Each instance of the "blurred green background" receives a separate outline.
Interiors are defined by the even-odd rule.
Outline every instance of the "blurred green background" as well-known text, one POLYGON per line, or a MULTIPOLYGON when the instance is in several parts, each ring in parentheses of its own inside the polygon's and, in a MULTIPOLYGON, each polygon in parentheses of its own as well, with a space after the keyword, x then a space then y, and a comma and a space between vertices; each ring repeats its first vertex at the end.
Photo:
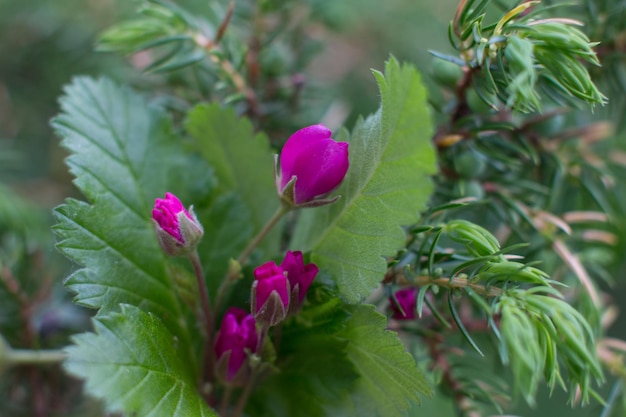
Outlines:
MULTIPOLYGON (((49 121, 58 111, 57 99, 61 95, 63 86, 75 75, 105 75, 125 83, 139 85, 140 73, 126 60, 115 54, 94 52, 94 44, 98 33, 113 24, 133 15, 137 3, 123 0, 4 0, 0 5, 0 184, 5 184, 44 214, 46 225, 52 225, 50 210, 68 196, 77 196, 63 162, 64 155, 49 125, 49 121)), ((357 115, 371 113, 379 104, 378 92, 369 68, 381 69, 389 54, 411 62, 421 69, 434 97, 438 94, 429 77, 432 59, 427 49, 450 52, 447 36, 447 26, 454 14, 457 2, 453 0, 426 1, 406 0, 313 0, 308 2, 326 26, 312 28, 312 33, 324 46, 310 66, 308 76, 322 88, 334 110, 325 116, 329 123, 351 125, 357 115)), ((594 404, 582 409, 565 406, 567 395, 557 390, 550 399, 548 392, 543 392, 537 409, 531 410, 519 402, 519 408, 510 414, 541 417, 565 412, 572 416, 597 416, 601 406, 594 404)), ((438 396, 424 402, 414 415, 447 417, 455 414, 447 397, 438 396)), ((49 239, 45 255, 51 258, 57 283, 71 270, 71 266, 55 254, 52 237, 46 228, 44 240, 49 239)), ((622 278, 624 256, 614 267, 618 289, 616 299, 626 300, 626 287, 622 278)), ((188 0, 179 2, 201 14, 206 7, 207 0, 188 0)), ((594 117, 621 120, 623 112, 609 109, 599 110, 594 117)), ((626 318, 621 317, 610 332, 617 337, 626 338, 626 318)), ((619 198, 623 201, 626 191, 623 177, 618 177, 619 198)), ((62 291, 55 291, 53 296, 65 300, 70 297, 62 291)), ((621 132, 620 148, 625 148, 625 141, 621 132)), ((0 200, 7 197, 0 188, 0 200)))

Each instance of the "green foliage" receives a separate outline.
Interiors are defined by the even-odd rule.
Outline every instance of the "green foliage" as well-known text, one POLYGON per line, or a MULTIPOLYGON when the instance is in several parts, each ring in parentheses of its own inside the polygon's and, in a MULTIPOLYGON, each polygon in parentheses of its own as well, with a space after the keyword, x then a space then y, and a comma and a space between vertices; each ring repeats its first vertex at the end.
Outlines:
POLYGON ((236 192, 223 194, 215 198, 207 210, 199 212, 199 219, 205 230, 205 234, 198 249, 204 268, 209 294, 214 294, 221 282, 228 272, 229 260, 241 252, 253 235, 253 223, 249 209, 236 192))
MULTIPOLYGON (((603 382, 603 373, 595 350, 594 319, 583 315, 563 299, 563 294, 553 287, 561 284, 530 263, 511 260, 520 257, 510 254, 515 250, 527 245, 518 245, 501 249, 498 240, 486 229, 466 220, 454 219, 435 227, 415 227, 416 238, 409 246, 409 250, 416 250, 414 257, 410 252, 404 253, 405 259, 428 259, 428 266, 421 269, 418 263, 411 265, 403 264, 402 277, 420 288, 420 296, 416 307, 422 314, 433 315, 444 324, 449 317, 435 310, 435 298, 428 301, 426 292, 430 290, 443 301, 447 300, 449 313, 459 332, 479 354, 484 355, 474 339, 476 334, 468 330, 467 323, 486 320, 497 339, 502 364, 511 368, 513 376, 513 387, 516 393, 520 393, 528 404, 534 405, 540 383, 545 379, 551 389, 558 385, 570 392, 572 402, 579 388, 583 402, 589 402, 589 395, 597 395, 592 387, 593 381, 603 382), (448 239, 463 246, 451 251, 448 239), (447 288, 447 296, 440 296, 442 288, 447 288), (473 304, 473 311, 467 309, 467 302, 473 304), (420 271, 415 276, 411 271, 420 271)), ((457 395, 468 395, 474 397, 473 392, 481 391, 482 402, 488 404, 486 392, 498 389, 479 383, 460 382, 456 389, 457 395)), ((435 212, 444 212, 465 206, 459 203, 432 209, 435 212)), ((450 368, 454 380, 461 377, 455 368, 450 368)))
POLYGON ((352 315, 346 326, 338 335, 348 341, 346 352, 360 376, 354 388, 350 391, 348 400, 340 405, 334 414, 340 414, 350 410, 350 415, 367 416, 403 415, 411 405, 420 403, 420 395, 431 396, 431 391, 428 383, 417 366, 413 357, 406 351, 395 333, 385 330, 386 324, 385 317, 376 312, 373 306, 365 305, 355 305, 349 309, 352 315))
POLYGON ((593 82, 585 64, 600 65, 593 48, 597 43, 591 42, 587 36, 573 25, 582 25, 574 19, 543 18, 549 8, 545 7, 538 1, 523 2, 507 12, 496 23, 484 24, 488 0, 470 0, 459 5, 459 9, 449 29, 450 40, 453 46, 461 54, 460 58, 434 53, 437 57, 445 59, 467 67, 469 76, 475 79, 474 85, 479 96, 495 109, 497 105, 496 95, 510 108, 523 112, 530 112, 541 108, 541 96, 560 104, 565 103, 575 104, 575 98, 593 105, 604 104, 607 100, 593 82))
POLYGON ((58 246, 63 253, 83 267, 71 275, 64 284, 76 294, 75 302, 99 310, 99 315, 117 309, 120 302, 138 306, 161 318, 170 332, 181 340, 184 349, 189 348, 189 331, 180 319, 190 311, 177 298, 174 284, 168 274, 166 258, 157 242, 150 216, 154 198, 163 196, 165 191, 174 191, 185 201, 193 201, 188 193, 202 183, 206 194, 210 188, 212 175, 209 170, 187 169, 186 158, 177 139, 173 137, 169 119, 161 109, 148 105, 142 97, 105 79, 97 80, 77 78, 61 100, 62 114, 53 120, 53 125, 63 140, 62 144, 71 152, 66 162, 76 177, 75 183, 92 204, 70 199, 54 211, 58 222, 54 229, 61 239, 58 246), (192 178, 185 177, 192 174, 198 174, 192 178))
POLYGON ((277 354, 280 371, 268 378, 254 394, 251 409, 255 410, 254 415, 266 415, 292 417, 322 417, 327 415, 332 405, 339 404, 351 389, 359 376, 347 353, 347 346, 350 341, 338 336, 344 331, 349 314, 346 309, 336 297, 325 301, 301 312, 296 319, 284 326, 281 332, 279 348, 277 354))
MULTIPOLYGON (((465 220, 458 219, 449 221, 445 226, 445 231, 451 239, 463 244, 469 253, 476 257, 493 255, 500 251, 500 245, 498 241, 492 234, 482 227, 465 220)), ((503 258, 498 256, 500 260, 503 258)))
POLYGON ((409 66, 399 64, 393 57, 386 65, 385 75, 375 73, 382 96, 382 106, 377 113, 358 123, 350 138, 350 168, 343 183, 335 193, 343 196, 334 204, 302 212, 291 246, 298 249, 312 252, 312 261, 332 275, 342 296, 353 303, 361 300, 372 291, 386 271, 385 256, 391 256, 404 245, 405 234, 401 227, 415 222, 431 191, 430 175, 435 171, 434 156, 430 141, 431 128, 425 92, 417 72, 409 66))
POLYGON ((588 70, 581 61, 596 65, 600 64, 592 47, 598 43, 592 43, 584 33, 572 26, 572 22, 565 23, 561 22, 540 21, 519 27, 518 35, 529 40, 534 46, 533 53, 537 63, 545 69, 539 73, 547 83, 552 83, 561 89, 560 95, 569 94, 585 102, 605 104, 606 98, 597 88, 591 79, 588 70))
MULTIPOLYGON (((125 21, 120 12, 127 3, 89 2, 74 25, 61 17, 75 14, 78 3, 23 1, 1 6, 7 41, 0 48, 11 60, 0 68, 0 142, 1 176, 33 178, 51 167, 55 181, 44 181, 46 206, 64 186, 55 165, 62 152, 48 154, 47 133, 30 120, 48 120, 53 103, 47 97, 70 72, 92 70, 82 45, 92 45, 89 31, 113 17, 121 20, 99 38, 98 49, 132 55, 132 67, 160 73, 131 79, 157 99, 149 100, 106 80, 77 79, 62 100, 63 113, 52 123, 70 154, 68 163, 86 202, 70 199, 55 211, 60 250, 79 266, 66 282, 80 304, 97 309, 94 333, 80 334, 68 349, 67 371, 86 380, 85 392, 104 399, 107 415, 214 415, 207 403, 226 416, 427 415, 539 415, 543 409, 524 412, 510 402, 513 393, 542 408, 542 384, 555 392, 552 403, 560 401, 557 385, 568 391, 572 403, 607 394, 605 404, 570 412, 574 415, 623 415, 626 346, 608 326, 620 296, 613 291, 623 259, 624 173, 625 22, 623 0, 580 0, 566 9, 551 1, 460 0, 448 34, 456 55, 434 53, 433 78, 443 88, 427 100, 419 77, 411 67, 390 60, 383 75, 375 71, 383 102, 378 112, 347 130, 336 129, 335 139, 350 141, 351 168, 335 205, 292 212, 240 269, 231 263, 279 206, 271 175, 272 149, 305 124, 352 125, 353 116, 378 98, 359 85, 345 96, 343 77, 353 86, 365 53, 377 61, 376 43, 422 62, 423 45, 438 48, 438 39, 421 29, 448 20, 444 3, 307 0, 184 2, 141 0, 137 17, 125 21), (199 349, 212 333, 198 318, 198 287, 188 262, 166 259, 156 243, 149 215, 153 200, 169 190, 194 207, 206 232, 198 251, 217 318, 226 307, 248 305, 253 267, 281 256, 285 245, 304 252, 304 258, 322 267, 299 313, 268 332, 264 351, 252 356, 251 386, 231 389, 213 378, 210 343, 199 349), (436 389, 434 401, 419 401, 431 392, 411 355, 428 371, 436 389), (379 315, 393 307, 420 314, 414 319, 379 315), (310 59, 329 38, 334 47, 309 69, 310 59), (416 305, 401 306, 398 288, 414 291, 416 305), (567 108, 606 103, 602 90, 611 97, 611 105, 591 112, 567 108), (439 111, 436 128, 430 125, 429 105, 439 111), (229 279, 220 294, 216 290, 226 275, 229 279), (354 305, 365 298, 376 306, 354 305), (419 31, 405 30, 403 19, 419 31)), ((58 269, 47 260, 51 251, 40 247, 46 218, 7 187, 0 186, 0 365, 7 365, 0 381, 0 415, 47 415, 61 409, 68 415, 95 415, 99 412, 74 406, 80 381, 65 379, 60 367, 43 367, 39 350, 62 346, 87 313, 68 304, 66 294, 53 286, 58 269)))
POLYGON ((144 2, 139 9, 140 18, 123 22, 110 28, 101 35, 98 44, 98 50, 117 52, 128 54, 144 50, 157 48, 160 55, 144 70, 159 72, 171 71, 192 65, 206 58, 206 52, 196 44, 193 35, 193 31, 198 29, 199 24, 194 17, 170 1, 153 0, 144 2))
POLYGON ((512 78, 507 87, 508 99, 506 103, 508 107, 513 107, 516 103, 519 108, 530 110, 540 108, 539 96, 535 90, 537 79, 537 72, 534 63, 533 51, 534 47, 533 43, 526 39, 512 36, 508 38, 504 54, 508 61, 510 74, 512 78))
POLYGON ((502 342, 508 351, 516 382, 515 387, 524 397, 529 404, 533 404, 540 379, 543 374, 551 389, 558 383, 565 388, 565 380, 569 386, 572 402, 577 394, 578 387, 584 403, 589 400, 589 394, 594 392, 590 386, 593 379, 599 382, 605 380, 595 350, 594 336, 590 326, 583 316, 566 302, 553 296, 556 292, 546 288, 536 287, 533 291, 509 290, 499 300, 495 306, 495 313, 502 313, 501 326, 502 342), (566 378, 562 377, 560 365, 564 367, 567 374, 566 378))
POLYGON ((420 396, 431 396, 431 389, 415 362, 394 333, 386 330, 386 319, 370 305, 344 305, 336 297, 306 310, 295 321, 283 329, 280 348, 278 352, 280 372, 267 380, 256 394, 252 404, 258 415, 289 416, 316 416, 339 415, 378 416, 404 415, 411 405, 420 404, 420 396))
MULTIPOLYGON (((142 71, 160 74, 146 79, 149 83, 158 85, 167 102, 178 111, 185 111, 199 102, 212 101, 228 106, 236 106, 238 113, 248 116, 257 130, 261 128, 278 143, 284 141, 285 132, 294 131, 319 119, 327 100, 319 101, 319 95, 308 93, 320 89, 306 82, 303 75, 309 62, 321 49, 319 38, 310 29, 312 21, 318 28, 320 20, 331 23, 313 9, 306 12, 293 1, 267 2, 259 3, 252 1, 229 2, 221 1, 196 3, 193 12, 174 2, 166 0, 143 0, 138 2, 138 17, 116 24, 100 35, 98 50, 133 55, 132 65, 142 71), (278 22, 292 22, 292 25, 283 25, 278 22)), ((323 16, 329 11, 325 6, 323 16)), ((312 9, 321 8, 319 4, 312 9)))
MULTIPOLYGON (((251 219, 255 235, 270 218, 279 205, 276 196, 276 191, 272 174, 274 159, 267 139, 262 133, 255 134, 249 121, 236 115, 234 110, 220 107, 217 103, 210 105, 199 105, 189 113, 186 125, 187 129, 196 141, 196 148, 209 164, 214 168, 218 182, 218 193, 236 192, 247 210, 251 219)), ((279 232, 275 231, 262 243, 265 257, 274 256, 278 249, 279 232)))
POLYGON ((21 236, 28 237, 32 237, 37 236, 41 238, 44 236, 39 236, 46 225, 44 214, 37 207, 21 198, 7 186, 0 184, 0 238, 9 233, 15 233, 21 236))
POLYGON ((151 415, 179 417, 196 416, 215 416, 195 389, 195 371, 192 367, 192 362, 183 350, 177 348, 178 341, 163 325, 161 321, 153 315, 131 305, 122 305, 120 312, 103 315, 94 320, 95 333, 85 333, 73 337, 74 345, 67 348, 68 359, 65 364, 66 370, 74 375, 85 379, 87 390, 92 394, 103 399, 109 412, 122 412, 126 415, 139 417, 151 415))

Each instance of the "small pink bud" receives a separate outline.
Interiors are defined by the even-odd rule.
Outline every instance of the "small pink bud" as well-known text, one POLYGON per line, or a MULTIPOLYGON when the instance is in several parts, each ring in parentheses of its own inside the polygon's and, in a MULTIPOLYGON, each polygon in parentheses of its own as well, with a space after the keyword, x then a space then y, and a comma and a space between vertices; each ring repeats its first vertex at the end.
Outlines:
POLYGON ((337 142, 331 138, 332 132, 322 124, 318 124, 301 129, 291 135, 283 147, 280 157, 280 173, 276 179, 276 186, 281 199, 292 206, 301 207, 308 207, 331 203, 337 199, 324 200, 325 196, 339 186, 346 174, 349 166, 347 142, 337 142))
POLYGON ((153 222, 160 245, 167 254, 171 256, 184 256, 194 251, 203 235, 203 229, 195 215, 191 206, 188 212, 176 196, 168 192, 163 199, 157 198, 152 212, 153 222))
POLYGON ((249 365, 249 356, 256 353, 259 341, 259 337, 256 328, 256 324, 253 316, 242 309, 232 307, 228 309, 224 317, 214 345, 214 350, 217 360, 217 374, 224 381, 232 385, 238 385, 246 380, 250 370, 249 365))
POLYGON ((390 298, 390 307, 393 313, 392 318, 399 320, 414 320, 417 316, 416 311, 416 307, 418 290, 414 287, 410 287, 398 291, 394 294, 397 304, 390 298))
POLYGON ((264 327, 270 327, 275 325, 284 319, 287 314, 289 303, 289 283, 283 269, 279 267, 272 261, 270 261, 254 269, 255 280, 252 285, 251 296, 251 303, 252 313, 259 324, 264 327))
POLYGON ((300 308, 308 290, 319 270, 315 264, 304 264, 302 252, 298 251, 288 251, 285 256, 283 261, 280 266, 287 274, 287 278, 289 282, 291 291, 290 298, 289 313, 296 313, 300 308))

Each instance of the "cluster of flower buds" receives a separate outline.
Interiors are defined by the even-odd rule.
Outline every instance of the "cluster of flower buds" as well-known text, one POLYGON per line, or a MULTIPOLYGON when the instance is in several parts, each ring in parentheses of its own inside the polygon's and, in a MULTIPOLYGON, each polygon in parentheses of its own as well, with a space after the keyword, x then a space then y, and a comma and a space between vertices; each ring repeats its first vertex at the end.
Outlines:
POLYGON ((257 329, 257 325, 262 329, 266 330, 282 321, 290 314, 295 314, 301 307, 307 291, 318 272, 318 268, 313 264, 304 264, 302 253, 289 251, 279 267, 273 260, 254 269, 255 280, 252 286, 251 308, 252 315, 238 308, 230 308, 224 316, 215 344, 214 349, 217 360, 216 373, 224 383, 235 386, 240 384, 248 378, 251 371, 251 357, 261 350, 263 342, 257 329))
MULTIPOLYGON (((300 310, 310 286, 319 271, 315 264, 305 264, 302 253, 288 251, 280 265, 271 261, 257 267, 254 271, 254 280, 251 291, 251 315, 238 308, 229 308, 224 316, 214 344, 214 352, 216 360, 216 373, 223 383, 233 386, 240 385, 250 376, 252 357, 261 350, 264 337, 268 329, 300 310)), ((340 185, 346 174, 349 166, 347 142, 337 142, 331 138, 331 130, 320 124, 307 127, 296 132, 286 141, 280 156, 279 173, 275 173, 276 188, 282 203, 291 208, 312 207, 331 203, 338 198, 326 199, 327 195, 340 185)), ((176 196, 167 192, 164 199, 156 199, 152 216, 158 240, 165 253, 171 256, 189 256, 194 253, 203 234, 203 229, 191 207, 187 211, 176 196)))
POLYGON ((302 253, 298 251, 294 252, 288 251, 279 267, 273 260, 258 267, 254 270, 255 281, 253 283, 251 297, 252 313, 260 325, 267 328, 275 325, 286 318, 290 314, 295 314, 301 307, 307 291, 318 272, 318 267, 314 264, 304 264, 302 253))

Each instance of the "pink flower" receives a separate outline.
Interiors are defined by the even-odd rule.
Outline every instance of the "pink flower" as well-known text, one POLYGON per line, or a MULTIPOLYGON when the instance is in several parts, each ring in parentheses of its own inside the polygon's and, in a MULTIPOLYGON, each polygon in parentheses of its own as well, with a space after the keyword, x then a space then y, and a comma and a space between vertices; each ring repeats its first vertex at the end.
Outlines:
POLYGON ((254 317, 241 309, 232 307, 228 309, 224 317, 219 331, 216 338, 214 349, 217 360, 218 375, 228 382, 235 382, 236 379, 245 379, 247 367, 248 355, 256 353, 258 348, 259 338, 254 317))
POLYGON ((274 261, 270 261, 254 269, 255 282, 253 282, 251 295, 252 313, 259 324, 265 327, 271 327, 283 320, 286 316, 289 304, 289 283, 283 269, 276 265, 274 261))
POLYGON ((152 212, 153 221, 159 242, 166 253, 171 256, 177 256, 186 255, 195 250, 203 234, 203 229, 201 225, 193 212, 192 206, 188 212, 177 197, 171 193, 167 192, 164 199, 157 198, 152 212))
POLYGON ((290 305, 289 309, 292 314, 300 308, 310 286, 320 269, 314 264, 304 264, 302 253, 299 251, 292 252, 288 251, 285 256, 283 261, 280 266, 287 274, 287 278, 289 282, 291 291, 290 296, 290 305))
POLYGON ((392 318, 399 320, 411 320, 416 318, 416 307, 418 290, 414 287, 410 287, 398 291, 394 294, 397 304, 390 298, 390 307, 393 313, 392 318))
POLYGON ((277 179, 277 188, 282 199, 292 205, 299 206, 309 206, 325 204, 335 200, 322 200, 322 198, 339 186, 346 174, 349 166, 347 142, 337 142, 330 137, 332 133, 325 125, 318 124, 301 129, 291 135, 283 147, 280 157, 280 174, 277 179))

